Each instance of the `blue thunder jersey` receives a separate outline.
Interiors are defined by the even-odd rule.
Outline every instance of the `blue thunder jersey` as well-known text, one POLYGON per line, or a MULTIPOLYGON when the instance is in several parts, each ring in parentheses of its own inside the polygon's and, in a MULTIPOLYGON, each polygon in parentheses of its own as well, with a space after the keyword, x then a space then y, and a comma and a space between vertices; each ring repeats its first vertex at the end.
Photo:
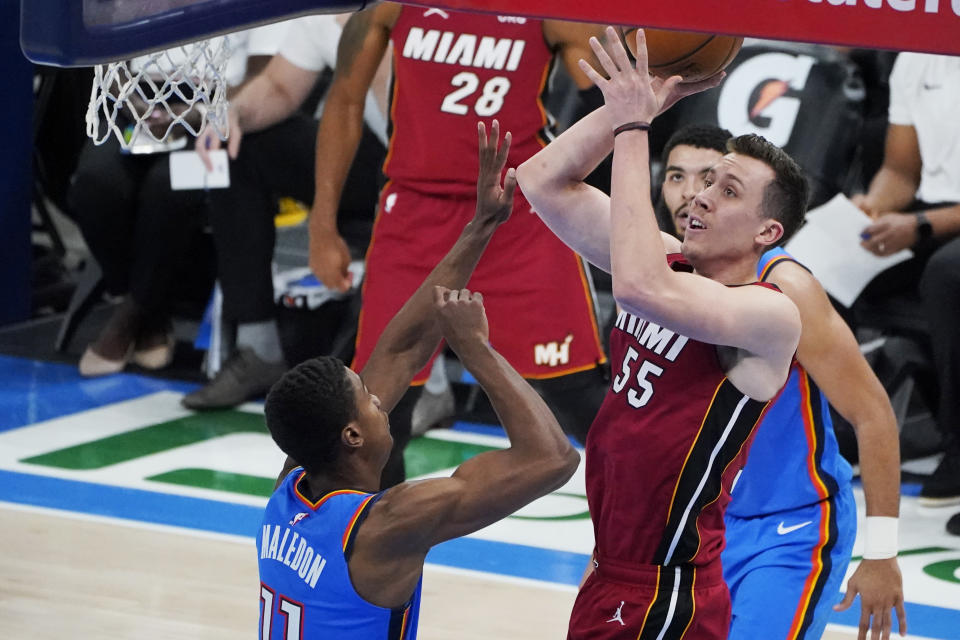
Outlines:
POLYGON ((305 472, 300 467, 287 475, 268 502, 257 539, 260 582, 260 640, 325 640, 333 638, 356 640, 412 640, 416 638, 422 581, 418 585, 406 606, 395 609, 386 609, 367 602, 354 590, 347 564, 356 534, 372 506, 382 495, 349 490, 334 491, 312 503, 299 488, 300 481, 305 479, 305 472))
MULTIPOLYGON (((849 484, 852 474, 850 464, 840 455, 826 398, 800 364, 794 361, 786 384, 778 398, 772 403, 757 430, 748 460, 732 491, 732 500, 727 510, 728 515, 745 518, 789 510, 818 502, 834 495, 849 484)), ((758 278, 765 282, 773 267, 781 261, 797 261, 780 247, 764 253, 758 265, 758 278)))

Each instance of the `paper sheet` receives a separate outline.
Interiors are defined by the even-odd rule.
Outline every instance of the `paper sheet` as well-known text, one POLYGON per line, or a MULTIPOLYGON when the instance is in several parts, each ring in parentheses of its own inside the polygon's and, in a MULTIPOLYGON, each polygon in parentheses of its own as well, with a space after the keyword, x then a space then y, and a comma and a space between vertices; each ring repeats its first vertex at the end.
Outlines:
POLYGON ((909 250, 902 250, 889 256, 879 257, 860 246, 860 233, 873 221, 843 194, 839 194, 825 204, 807 213, 806 223, 785 246, 786 250, 809 269, 827 291, 843 305, 849 307, 866 286, 877 274, 894 265, 909 259, 914 254, 909 250))

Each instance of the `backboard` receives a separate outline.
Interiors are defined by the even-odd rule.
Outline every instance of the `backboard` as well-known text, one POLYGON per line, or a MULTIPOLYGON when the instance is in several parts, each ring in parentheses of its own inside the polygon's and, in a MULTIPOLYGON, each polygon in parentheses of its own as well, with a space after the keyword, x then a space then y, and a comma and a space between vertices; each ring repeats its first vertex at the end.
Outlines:
POLYGON ((339 13, 359 10, 370 4, 369 0, 21 0, 21 45, 27 57, 37 63, 59 66, 89 66, 128 58, 176 45, 279 20, 312 13, 339 13))

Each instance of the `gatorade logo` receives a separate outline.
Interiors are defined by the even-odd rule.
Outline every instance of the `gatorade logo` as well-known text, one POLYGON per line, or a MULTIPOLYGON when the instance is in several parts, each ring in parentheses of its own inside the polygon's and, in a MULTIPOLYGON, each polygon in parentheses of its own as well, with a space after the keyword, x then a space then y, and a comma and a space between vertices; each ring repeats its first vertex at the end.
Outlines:
POLYGON ((809 74, 816 61, 813 57, 777 52, 760 54, 748 59, 731 71, 721 88, 717 117, 719 126, 726 128, 736 135, 752 133, 761 135, 777 146, 785 146, 791 137, 801 105, 800 95, 806 85, 809 74))

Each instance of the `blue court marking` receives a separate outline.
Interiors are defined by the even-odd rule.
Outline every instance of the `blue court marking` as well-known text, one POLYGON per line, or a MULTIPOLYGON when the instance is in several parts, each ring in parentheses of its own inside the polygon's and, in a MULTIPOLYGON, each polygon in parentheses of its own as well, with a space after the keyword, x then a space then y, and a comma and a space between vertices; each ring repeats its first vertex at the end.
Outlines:
MULTIPOLYGON (((241 536, 253 538, 259 528, 263 508, 190 497, 0 470, 0 501, 15 503, 241 536)), ((576 586, 588 561, 588 555, 472 538, 460 538, 438 545, 427 556, 427 562, 446 566, 576 586)), ((931 638, 956 638, 956 630, 960 628, 960 611, 907 602, 905 606, 911 633, 931 638)), ((848 611, 832 613, 831 622, 856 627, 859 619, 859 604, 855 603, 848 611)))
MULTIPOLYGON (((0 501, 185 528, 254 538, 260 528, 263 511, 261 507, 100 484, 10 471, 0 470, 0 501)), ((441 565, 577 586, 589 559, 588 555, 479 539, 458 538, 433 547, 426 561, 441 565)))
POLYGON ((197 388, 196 384, 165 380, 132 374, 119 374, 95 378, 85 378, 80 375, 76 366, 43 362, 7 356, 0 356, 0 432, 92 409, 161 391, 189 392, 197 388))

